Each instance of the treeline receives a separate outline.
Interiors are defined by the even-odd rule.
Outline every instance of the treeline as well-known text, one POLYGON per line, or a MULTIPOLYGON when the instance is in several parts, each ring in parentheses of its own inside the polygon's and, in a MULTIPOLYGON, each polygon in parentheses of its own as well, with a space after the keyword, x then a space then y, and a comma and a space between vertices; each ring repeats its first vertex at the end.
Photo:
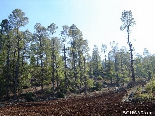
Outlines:
MULTIPOLYGON (((110 83, 115 83, 117 84, 125 82, 127 78, 131 77, 130 58, 130 54, 126 48, 118 49, 117 43, 113 42, 110 43, 111 47, 111 51, 107 51, 107 45, 102 45, 101 53, 96 44, 93 49, 92 56, 87 52, 89 52, 88 41, 84 39, 81 30, 77 28, 74 24, 70 26, 64 25, 60 33, 60 37, 57 37, 54 35, 58 27, 53 23, 46 27, 45 27, 38 23, 34 26, 35 32, 33 33, 28 30, 24 31, 20 31, 20 28, 28 24, 28 19, 20 9, 16 9, 9 15, 8 19, 1 20, 0 39, 0 98, 6 97, 7 99, 12 93, 17 100, 17 96, 21 94, 23 89, 33 87, 41 86, 42 91, 44 89, 44 85, 52 84, 51 90, 53 93, 58 91, 63 93, 72 92, 78 92, 81 88, 85 88, 85 93, 87 89, 94 88, 98 86, 99 82, 98 80, 105 80, 110 83), (104 59, 101 59, 101 54, 105 56, 104 59)), ((149 79, 154 76, 155 72, 155 55, 150 55, 147 49, 144 49, 144 57, 137 55, 134 60, 135 78, 147 78, 149 79)))

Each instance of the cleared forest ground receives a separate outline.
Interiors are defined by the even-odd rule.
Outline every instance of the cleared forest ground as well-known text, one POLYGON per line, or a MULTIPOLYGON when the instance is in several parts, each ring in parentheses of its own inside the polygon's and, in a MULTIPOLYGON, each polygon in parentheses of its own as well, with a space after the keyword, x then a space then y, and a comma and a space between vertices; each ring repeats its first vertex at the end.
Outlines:
MULTIPOLYGON (((155 113, 155 103, 152 102, 142 103, 121 102, 123 97, 126 93, 127 92, 123 91, 118 93, 114 92, 107 92, 96 94, 95 94, 92 96, 74 97, 63 99, 49 101, 43 102, 36 102, 18 103, 14 104, 10 105, 11 104, 6 104, 6 106, 0 108, 0 115, 3 116, 15 116, 19 115, 24 116, 62 116, 67 116, 71 115, 76 116, 80 115, 85 116, 100 116, 98 115, 105 116, 117 116, 126 115, 125 112, 127 113, 126 111, 141 111, 152 114, 153 116, 155 113)), ((144 115, 146 114, 142 113, 140 114, 144 115)), ((131 113, 132 112, 127 112, 129 113, 127 114, 131 113)))

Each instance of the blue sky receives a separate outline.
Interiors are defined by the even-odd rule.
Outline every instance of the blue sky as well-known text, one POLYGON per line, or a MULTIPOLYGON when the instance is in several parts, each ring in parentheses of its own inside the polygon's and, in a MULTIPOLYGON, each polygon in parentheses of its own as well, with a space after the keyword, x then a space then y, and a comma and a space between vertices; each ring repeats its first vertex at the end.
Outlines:
POLYGON ((29 29, 33 34, 34 30, 34 24, 39 23, 46 27, 52 23, 55 23, 58 27, 57 34, 59 34, 62 29, 62 26, 65 25, 72 26, 70 25, 74 24, 82 31, 84 39, 86 39, 89 41, 90 53, 91 54, 94 45, 96 44, 100 51, 102 43, 108 45, 108 49, 110 49, 109 42, 116 41, 120 49, 122 45, 128 48, 127 41, 127 35, 126 31, 120 31, 120 25, 122 24, 120 19, 121 17, 121 13, 125 10, 131 10, 134 18, 136 22, 135 26, 131 28, 131 34, 130 38, 132 42, 136 52, 142 54, 144 48, 148 48, 149 52, 153 54, 155 53, 155 22, 154 24, 155 18, 155 4, 154 0, 0 0, 0 21, 4 19, 8 18, 9 14, 11 14, 14 9, 21 9, 29 19, 29 23, 23 28, 21 30, 29 29))

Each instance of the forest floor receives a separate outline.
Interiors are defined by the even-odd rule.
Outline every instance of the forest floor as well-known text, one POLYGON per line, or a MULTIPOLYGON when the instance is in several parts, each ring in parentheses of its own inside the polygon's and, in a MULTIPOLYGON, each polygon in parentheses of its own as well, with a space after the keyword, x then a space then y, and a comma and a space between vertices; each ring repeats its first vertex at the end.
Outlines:
MULTIPOLYGON (((115 116, 130 115, 133 113, 137 115, 147 115, 145 114, 151 115, 155 115, 155 102, 133 102, 127 101, 128 97, 131 92, 135 92, 136 90, 140 85, 139 85, 132 88, 126 90, 128 91, 122 91, 118 92, 114 91, 114 87, 105 88, 101 91, 96 91, 88 93, 87 96, 83 94, 85 93, 79 94, 70 94, 68 95, 64 98, 52 100, 47 99, 49 100, 30 102, 17 103, 13 102, 6 102, 0 103, 0 116, 15 116, 19 115, 24 116, 60 116, 79 116, 77 115, 84 116, 115 116)), ((41 98, 39 91, 42 89, 38 86, 36 89, 32 88, 26 89, 25 88, 24 93, 29 92, 39 92, 35 94, 41 98)), ((43 96, 41 96, 45 98, 49 95, 47 94, 43 96)), ((49 85, 44 87, 45 89, 49 87, 49 85)))
POLYGON ((13 103, 11 105, 10 103, 6 103, 4 107, 0 107, 0 116, 15 116, 19 115, 24 116, 64 116, 79 116, 77 115, 84 116, 111 116, 118 116, 125 115, 133 113, 144 115, 148 114, 153 116, 154 114, 155 116, 155 103, 151 102, 139 103, 126 102, 122 102, 123 97, 124 95, 125 97, 126 93, 125 91, 117 92, 113 91, 99 92, 96 91, 91 93, 87 96, 82 95, 78 96, 73 96, 66 98, 54 100, 38 102, 13 103))

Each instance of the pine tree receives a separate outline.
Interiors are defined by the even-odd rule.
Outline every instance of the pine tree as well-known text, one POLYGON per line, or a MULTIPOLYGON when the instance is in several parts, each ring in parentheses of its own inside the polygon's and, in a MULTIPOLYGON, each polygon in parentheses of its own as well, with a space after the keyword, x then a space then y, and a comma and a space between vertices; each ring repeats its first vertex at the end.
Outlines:
POLYGON ((17 54, 16 68, 15 75, 15 84, 14 89, 15 101, 17 98, 17 90, 18 84, 19 78, 18 80, 19 74, 19 65, 20 55, 20 51, 21 49, 19 45, 20 45, 20 42, 22 39, 20 36, 19 28, 27 24, 28 23, 28 19, 29 18, 25 17, 25 13, 23 12, 19 9, 15 9, 15 11, 14 9, 11 15, 10 13, 9 20, 9 21, 11 25, 15 31, 16 35, 16 40, 17 44, 16 46, 17 52, 16 50, 17 54))
POLYGON ((133 17, 131 16, 133 16, 131 10, 130 11, 126 11, 122 12, 122 15, 121 20, 123 23, 123 24, 120 28, 120 30, 124 31, 122 30, 127 29, 128 36, 127 40, 129 40, 127 42, 129 46, 130 56, 131 54, 130 58, 131 56, 131 68, 132 76, 132 80, 135 81, 135 77, 133 63, 134 59, 133 61, 133 53, 132 53, 134 50, 129 38, 130 28, 129 30, 130 26, 132 26, 136 24, 133 17))

